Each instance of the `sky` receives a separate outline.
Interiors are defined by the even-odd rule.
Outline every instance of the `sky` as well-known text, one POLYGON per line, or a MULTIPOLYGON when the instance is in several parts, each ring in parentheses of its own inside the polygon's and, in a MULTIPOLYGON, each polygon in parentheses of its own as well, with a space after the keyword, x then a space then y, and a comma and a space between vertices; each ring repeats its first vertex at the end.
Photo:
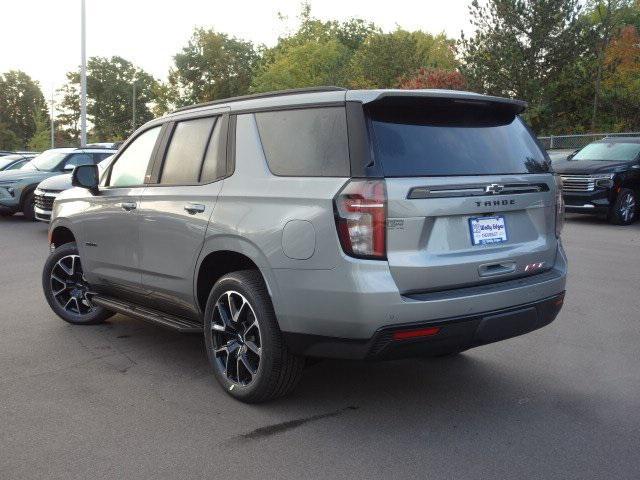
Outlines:
MULTIPOLYGON (((87 13, 87 56, 121 56, 144 69, 158 79, 165 80, 174 56, 188 41, 195 26, 209 27, 236 37, 271 46, 277 42, 277 38, 295 29, 297 16, 300 11, 301 0, 85 0, 87 13), (288 18, 284 22, 279 19, 279 12, 288 18)), ((0 0, 1 24, 0 73, 15 69, 22 70, 39 82, 46 97, 65 83, 65 72, 79 68, 80 60, 80 0, 0 0)), ((471 0, 311 0, 312 15, 325 20, 357 17, 374 22, 385 31, 391 31, 398 26, 410 30, 420 29, 432 33, 445 32, 448 36, 458 38, 461 30, 471 32, 467 16, 467 6, 471 0)))

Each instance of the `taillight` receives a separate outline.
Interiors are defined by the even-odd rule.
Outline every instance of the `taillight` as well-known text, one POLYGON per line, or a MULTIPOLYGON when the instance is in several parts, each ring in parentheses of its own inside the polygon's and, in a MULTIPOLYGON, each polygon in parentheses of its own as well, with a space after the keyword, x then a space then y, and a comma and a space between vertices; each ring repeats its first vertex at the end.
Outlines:
POLYGON ((352 180, 338 194, 334 200, 337 230, 343 250, 348 255, 361 258, 386 259, 386 213, 387 207, 386 188, 384 180, 352 180))
POLYGON ((559 239, 564 223, 564 219, 565 207, 563 198, 562 193, 562 180, 560 176, 556 174, 555 178, 556 182, 556 197, 555 206, 556 210, 555 227, 555 234, 559 239))

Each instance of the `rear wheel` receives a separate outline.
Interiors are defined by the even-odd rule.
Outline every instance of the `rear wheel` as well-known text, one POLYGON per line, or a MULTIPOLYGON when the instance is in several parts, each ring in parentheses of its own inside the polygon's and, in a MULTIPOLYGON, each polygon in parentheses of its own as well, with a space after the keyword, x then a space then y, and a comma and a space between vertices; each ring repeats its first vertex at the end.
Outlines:
POLYGON ((621 225, 629 225, 637 218, 637 200, 635 192, 629 189, 622 189, 619 193, 615 203, 614 204, 609 213, 609 221, 614 224, 621 225))
POLYGON ((30 193, 25 196, 22 208, 22 212, 25 218, 30 221, 35 221, 35 200, 34 193, 30 193))
POLYGON ((217 281, 209 295, 205 313, 205 343, 208 357, 217 380, 229 395, 241 401, 249 403, 260 403, 286 395, 294 389, 301 377, 305 364, 304 358, 291 354, 285 344, 278 326, 270 298, 259 272, 251 269, 227 274, 217 281))
POLYGON ((67 243, 57 248, 51 253, 44 266, 42 277, 42 284, 45 297, 53 311, 62 319, 73 324, 99 324, 114 314, 100 306, 92 304, 90 299, 91 293, 90 287, 85 279, 79 254, 75 243, 67 243))

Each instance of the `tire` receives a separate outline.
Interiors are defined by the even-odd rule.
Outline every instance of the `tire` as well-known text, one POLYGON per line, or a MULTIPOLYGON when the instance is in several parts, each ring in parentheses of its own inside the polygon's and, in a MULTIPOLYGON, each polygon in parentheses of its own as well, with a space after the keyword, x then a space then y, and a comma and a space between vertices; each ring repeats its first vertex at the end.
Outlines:
POLYGON ((59 317, 70 323, 78 325, 90 325, 102 323, 114 314, 100 306, 92 305, 86 294, 90 290, 88 285, 84 280, 79 254, 75 243, 67 243, 55 249, 49 256, 45 264, 42 275, 42 285, 45 297, 51 308, 59 317))
POLYGON ((14 215, 14 212, 8 211, 0 211, 0 217, 5 218, 6 218, 10 217, 14 215))
POLYGON ((26 195, 23 202, 22 207, 22 212, 25 218, 29 221, 35 221, 35 204, 34 193, 32 192, 26 195))
POLYGON ((615 202, 611 208, 608 217, 609 222, 616 225, 628 225, 634 222, 637 217, 638 212, 637 197, 636 193, 632 190, 628 189, 622 189, 619 193, 615 202))
POLYGON ((209 295, 205 311, 204 334, 206 351, 216 379, 227 393, 234 398, 245 403, 261 403, 287 395, 295 388, 301 377, 305 364, 305 358, 290 354, 283 340, 276 318, 269 294, 259 272, 255 270, 242 270, 225 275, 216 282, 209 295))

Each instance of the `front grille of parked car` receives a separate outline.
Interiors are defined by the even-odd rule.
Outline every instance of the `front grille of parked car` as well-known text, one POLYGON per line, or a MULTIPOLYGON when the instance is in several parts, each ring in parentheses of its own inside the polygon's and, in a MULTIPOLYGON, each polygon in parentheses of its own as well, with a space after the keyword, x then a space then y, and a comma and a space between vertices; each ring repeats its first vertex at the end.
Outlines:
POLYGON ((52 210, 55 197, 60 191, 46 190, 39 190, 34 196, 35 207, 48 211, 52 210))
POLYGON ((562 188, 563 192, 571 193, 576 192, 590 192, 595 190, 595 183, 596 179, 592 177, 583 175, 561 175, 563 186, 562 188))

